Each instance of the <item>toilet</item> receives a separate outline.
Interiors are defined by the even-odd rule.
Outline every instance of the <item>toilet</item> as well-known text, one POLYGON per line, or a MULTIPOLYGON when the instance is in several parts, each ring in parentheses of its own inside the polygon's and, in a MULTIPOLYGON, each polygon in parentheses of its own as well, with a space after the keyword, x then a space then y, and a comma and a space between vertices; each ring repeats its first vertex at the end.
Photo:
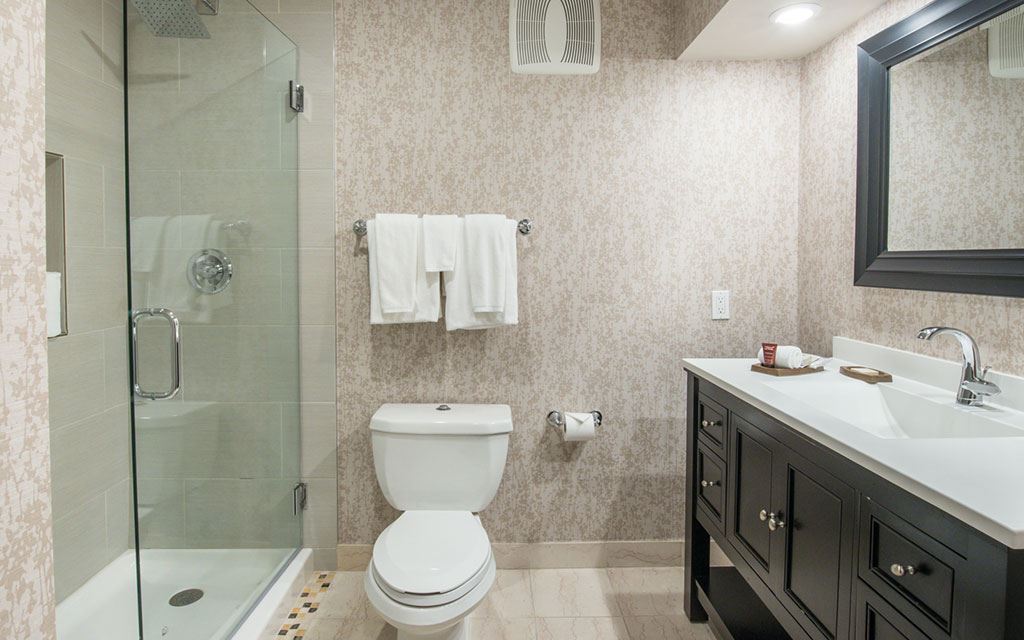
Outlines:
POLYGON ((398 640, 467 640, 466 616, 481 603, 494 583, 496 569, 489 539, 477 513, 487 507, 497 492, 504 470, 512 424, 511 411, 508 405, 432 404, 383 404, 374 415, 370 424, 374 464, 378 483, 390 505, 404 512, 377 537, 363 583, 369 600, 378 613, 398 630, 398 640))

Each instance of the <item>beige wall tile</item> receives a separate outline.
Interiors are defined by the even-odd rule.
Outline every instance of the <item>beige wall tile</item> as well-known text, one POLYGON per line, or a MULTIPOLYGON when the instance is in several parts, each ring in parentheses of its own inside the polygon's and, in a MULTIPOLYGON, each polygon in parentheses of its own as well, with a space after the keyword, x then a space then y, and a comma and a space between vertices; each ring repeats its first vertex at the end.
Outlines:
MULTIPOLYGON (((332 13, 334 9, 334 4, 333 0, 281 0, 279 4, 279 10, 283 13, 291 12, 308 13, 332 13)), ((329 43, 327 48, 332 48, 329 43)))
POLYGON ((304 478, 308 486, 307 508, 303 513, 303 544, 312 547, 326 548, 337 544, 338 519, 337 514, 337 487, 335 478, 304 478))
POLYGON ((46 18, 46 30, 48 37, 46 52, 47 57, 91 78, 98 80, 102 79, 103 10, 104 0, 51 0, 47 3, 46 18))
POLYGON ((335 340, 335 326, 321 326, 311 325, 300 327, 300 358, 302 375, 301 382, 300 397, 303 403, 316 402, 331 402, 335 399, 336 385, 336 367, 334 350, 335 340))
POLYGON ((89 500, 75 504, 73 509, 61 516, 56 517, 53 522, 55 594, 58 602, 64 599, 91 577, 109 561, 106 539, 105 499, 102 493, 89 500))
POLYGON ((303 170, 299 172, 299 246, 303 248, 335 248, 334 183, 334 171, 322 169, 320 170, 303 170))
POLYGON ((305 325, 328 325, 334 327, 336 316, 335 275, 335 258, 334 249, 322 249, 304 248, 298 252, 298 262, 300 288, 299 295, 299 323, 305 325))
POLYGON ((183 392, 189 400, 218 401, 229 399, 236 402, 295 402, 297 393, 298 363, 297 336, 295 327, 226 326, 184 326, 183 331, 183 357, 184 361, 183 392))
POLYGON ((72 335, 48 341, 48 353, 50 400, 49 405, 51 428, 55 429, 102 412, 108 407, 106 395, 104 337, 102 331, 72 335))
MULTIPOLYGON (((128 477, 130 470, 130 417, 127 405, 123 405, 53 431, 51 435, 51 448, 53 481, 52 486, 53 512, 58 517, 71 511, 87 500, 101 494, 128 477), (90 452, 87 457, 82 452, 90 452)), ((102 518, 103 503, 98 507, 102 518)))
POLYGON ((70 158, 65 160, 65 244, 70 247, 103 247, 105 242, 104 223, 105 223, 103 166, 70 158))
POLYGON ((324 478, 335 479, 337 471, 337 427, 336 404, 327 402, 325 403, 304 403, 299 406, 302 429, 301 440, 302 452, 300 457, 302 476, 306 478, 324 478))
POLYGON ((101 249, 77 247, 69 247, 67 257, 67 277, 68 327, 70 332, 81 333, 123 326, 126 322, 127 312, 127 300, 126 261, 124 249, 116 248, 105 248, 101 249))

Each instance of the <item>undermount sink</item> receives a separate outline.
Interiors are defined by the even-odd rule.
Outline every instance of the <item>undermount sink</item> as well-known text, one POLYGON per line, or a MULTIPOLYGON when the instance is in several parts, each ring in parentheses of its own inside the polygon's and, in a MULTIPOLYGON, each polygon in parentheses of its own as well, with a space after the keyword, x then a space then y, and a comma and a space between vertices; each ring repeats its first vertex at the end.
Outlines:
POLYGON ((870 385, 845 378, 835 371, 827 371, 822 374, 766 381, 767 385, 876 437, 888 439, 997 438, 1024 437, 1024 413, 993 406, 965 407, 954 404, 952 395, 920 385, 920 394, 885 383, 870 385))

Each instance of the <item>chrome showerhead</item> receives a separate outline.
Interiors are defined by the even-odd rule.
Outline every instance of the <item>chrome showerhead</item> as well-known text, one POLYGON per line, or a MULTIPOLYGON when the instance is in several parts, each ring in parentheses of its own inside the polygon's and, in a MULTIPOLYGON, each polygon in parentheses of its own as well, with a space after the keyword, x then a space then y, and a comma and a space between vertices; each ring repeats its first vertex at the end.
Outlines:
MULTIPOLYGON (((132 0, 134 5, 154 35, 162 37, 185 38, 198 38, 209 39, 210 35, 199 14, 196 5, 193 0, 132 0)), ((209 13, 215 13, 216 2, 205 0, 200 0, 201 6, 205 9, 215 9, 209 13)))

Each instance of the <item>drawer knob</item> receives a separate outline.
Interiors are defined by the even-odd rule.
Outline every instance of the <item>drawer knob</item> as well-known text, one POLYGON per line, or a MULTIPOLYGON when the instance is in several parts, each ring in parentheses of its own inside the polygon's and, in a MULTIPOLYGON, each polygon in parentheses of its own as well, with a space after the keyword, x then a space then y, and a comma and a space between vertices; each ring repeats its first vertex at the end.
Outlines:
POLYGON ((911 576, 915 575, 917 571, 915 567, 911 565, 904 566, 899 564, 894 564, 889 568, 892 574, 897 577, 902 577, 906 575, 910 575, 911 576))
POLYGON ((707 481, 709 480, 702 480, 701 482, 701 486, 705 488, 714 487, 720 485, 719 481, 713 480, 707 481))
POLYGON ((780 518, 778 518, 776 514, 772 513, 773 514, 769 514, 768 527, 771 532, 775 532, 776 530, 784 528, 786 526, 785 521, 780 518))
POLYGON ((720 425, 720 421, 708 420, 702 420, 700 425, 704 428, 716 427, 720 425))

